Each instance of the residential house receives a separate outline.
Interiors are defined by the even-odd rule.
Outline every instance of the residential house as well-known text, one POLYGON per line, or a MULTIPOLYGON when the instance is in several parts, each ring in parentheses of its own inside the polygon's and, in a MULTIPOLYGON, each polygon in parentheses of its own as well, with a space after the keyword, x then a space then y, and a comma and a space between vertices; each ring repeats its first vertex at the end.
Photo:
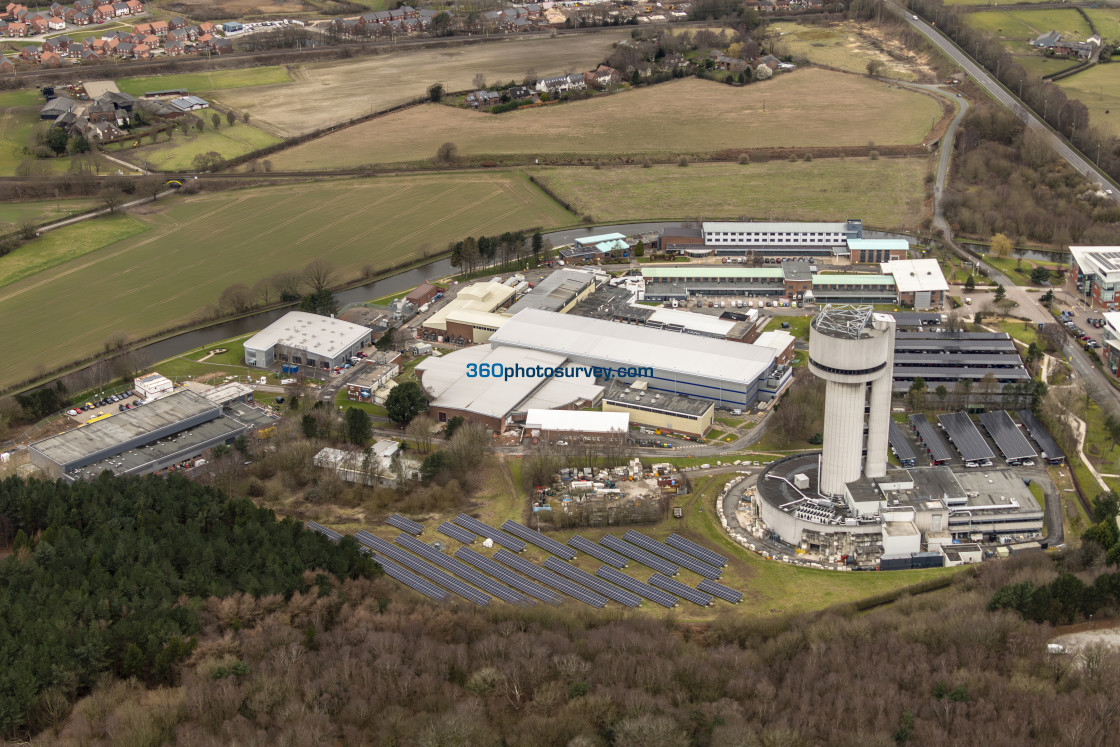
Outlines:
POLYGON ((82 64, 100 64, 101 58, 97 53, 91 49, 82 51, 81 60, 82 64))
POLYGON ((73 24, 77 26, 82 26, 89 25, 92 20, 89 14, 83 11, 77 11, 71 16, 67 16, 67 19, 73 24))
POLYGON ((768 54, 758 59, 758 64, 765 65, 773 71, 777 71, 781 64, 778 58, 771 54, 768 54))
POLYGON ((133 35, 149 35, 152 31, 150 23, 139 23, 134 25, 133 30, 133 35))
POLYGON ((55 16, 53 15, 47 19, 48 30, 66 30, 66 20, 61 16, 55 16))
POLYGON ((137 15, 144 12, 144 8, 142 2, 139 0, 126 0, 125 4, 129 8, 131 15, 137 15))
POLYGON ((18 56, 21 61, 30 62, 38 62, 40 55, 40 48, 36 46, 26 46, 21 49, 18 56))
POLYGON ((14 74, 15 70, 14 64, 6 57, 0 57, 0 74, 14 74))
POLYGON ((467 104, 473 108, 486 108, 500 103, 501 95, 494 91, 478 90, 468 94, 465 100, 467 104))
POLYGON ((511 87, 507 91, 508 95, 514 100, 522 100, 532 98, 533 92, 530 88, 521 85, 511 87))
POLYGON ((103 3, 98 5, 96 9, 98 13, 100 13, 102 19, 105 20, 111 19, 115 17, 115 11, 111 3, 103 3))
POLYGON ((581 90, 586 89, 586 83, 582 74, 578 73, 574 73, 566 77, 568 78, 568 90, 581 90))
POLYGON ((568 76, 564 75, 562 76, 547 77, 539 80, 536 85, 536 90, 540 92, 559 93, 569 91, 570 83, 568 76))
POLYGON ((719 69, 735 73, 742 73, 747 67, 747 62, 739 58, 735 58, 722 54, 718 54, 715 58, 715 66, 719 69))
POLYGON ((150 31, 157 36, 162 38, 168 33, 169 29, 168 23, 165 21, 159 20, 161 21, 153 21, 150 25, 150 31))
POLYGON ((131 11, 125 2, 117 2, 112 5, 115 17, 120 17, 130 15, 131 11))
POLYGON ((188 21, 181 17, 175 17, 168 20, 168 26, 169 30, 174 30, 186 27, 186 26, 190 25, 188 21))
POLYGON ((529 18, 537 18, 541 17, 543 13, 543 9, 541 5, 536 3, 531 3, 524 7, 529 18))
POLYGON ((73 7, 81 11, 87 12, 95 8, 98 4, 93 0, 75 0, 73 7))
POLYGON ((27 24, 16 21, 8 24, 7 31, 7 36, 19 38, 27 36, 27 24))
POLYGON ((39 60, 40 64, 44 67, 57 67, 61 65, 61 56, 55 52, 48 51, 41 53, 39 60))

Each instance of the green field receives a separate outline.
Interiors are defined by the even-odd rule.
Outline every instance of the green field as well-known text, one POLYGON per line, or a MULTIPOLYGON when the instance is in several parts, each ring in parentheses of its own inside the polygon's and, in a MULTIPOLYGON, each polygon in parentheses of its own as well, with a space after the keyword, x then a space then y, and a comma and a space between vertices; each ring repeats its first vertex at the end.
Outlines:
POLYGON ((121 91, 136 96, 140 96, 149 91, 161 90, 186 89, 193 95, 217 90, 286 83, 292 81, 286 69, 280 66, 265 67, 231 70, 224 70, 201 73, 190 73, 121 79, 116 82, 121 91))
POLYGON ((985 11, 965 14, 964 18, 969 26, 981 30, 990 32, 1003 39, 1033 39, 1052 30, 1059 31, 1064 39, 1073 39, 1082 40, 1088 38, 1092 33, 1087 21, 1074 9, 1059 9, 998 11, 985 11))
POLYGON ((592 214, 596 220, 636 220, 676 218, 735 219, 740 216, 768 220, 843 220, 845 216, 860 215, 867 226, 899 228, 916 226, 926 213, 923 200, 923 180, 931 165, 927 159, 879 159, 850 158, 750 164, 694 164, 684 169, 676 166, 591 168, 587 167, 552 168, 539 172, 536 177, 582 214, 592 214))
POLYGON ((68 198, 59 200, 44 200, 9 203, 0 203, 0 234, 13 230, 26 220, 39 224, 58 219, 64 219, 95 205, 96 201, 90 198, 68 198))
POLYGON ((215 112, 206 111, 201 113, 207 127, 201 134, 193 130, 189 136, 178 131, 170 142, 161 138, 158 143, 134 148, 123 148, 119 154, 123 159, 142 164, 149 164, 155 169, 173 171, 193 169, 193 160, 197 155, 213 151, 220 153, 224 158, 229 159, 278 142, 279 138, 237 120, 231 127, 222 116, 220 129, 212 129, 210 118, 215 112))
MULTIPOLYGON (((997 6, 1001 4, 990 0, 944 0, 943 4, 947 6, 997 6)), ((1054 0, 1014 0, 1015 4, 1051 3, 1054 0)), ((1010 4, 1006 2, 1002 4, 1010 4)))
POLYGON ((1079 100, 1089 109, 1091 125, 1104 129, 1114 135, 1120 135, 1120 65, 1113 63, 1102 65, 1096 65, 1056 83, 1071 97, 1079 100))
POLYGON ((1093 23, 1102 39, 1106 42, 1120 40, 1120 8, 1084 8, 1085 13, 1093 23))
MULTIPOLYGON (((34 90, 19 90, 0 93, 0 176, 13 176, 21 162, 31 157, 24 150, 30 143, 32 134, 36 126, 41 122, 38 113, 45 101, 40 93, 34 90)), ((69 169, 70 158, 34 159, 37 173, 45 174, 62 172, 69 169)))
MULTIPOLYGON (((280 271, 300 269, 315 257, 331 262, 337 269, 337 281, 358 277, 366 266, 381 270, 419 258, 422 251, 442 250, 448 241, 466 236, 571 224, 573 217, 518 174, 495 172, 315 182, 172 198, 136 211, 138 223, 151 229, 139 236, 104 244, 82 256, 0 289, 0 335, 10 351, 0 363, 0 386, 25 378, 41 366, 48 369, 102 350, 106 338, 121 330, 135 337, 190 322, 205 307, 216 303, 224 289, 239 282, 249 286, 280 271)), ((37 254, 50 235, 27 244, 21 252, 37 254)), ((78 233, 95 230, 101 220, 76 226, 78 233)))
POLYGON ((1037 75, 1040 77, 1056 73, 1076 65, 1078 61, 1061 58, 1051 58, 1037 54, 1014 54, 1014 61, 1022 66, 1028 73, 1037 75))
POLYGON ((65 263, 71 263, 68 271, 84 277, 85 264, 74 261, 88 254, 110 244, 135 235, 148 229, 145 224, 127 215, 119 215, 86 221, 51 231, 0 259, 0 287, 7 286, 20 280, 45 271, 65 263))

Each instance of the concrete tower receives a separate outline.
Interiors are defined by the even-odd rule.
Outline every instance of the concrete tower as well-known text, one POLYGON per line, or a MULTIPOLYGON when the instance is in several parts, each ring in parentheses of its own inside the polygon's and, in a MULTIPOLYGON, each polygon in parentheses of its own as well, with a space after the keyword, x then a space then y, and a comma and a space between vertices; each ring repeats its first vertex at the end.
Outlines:
POLYGON ((891 315, 874 313, 871 306, 826 306, 811 322, 809 346, 809 370, 827 382, 823 438, 823 450, 818 487, 822 494, 838 497, 843 495, 845 484, 860 478, 862 453, 864 445, 865 411, 870 400, 869 414, 866 419, 867 434, 867 456, 863 472, 869 477, 882 477, 886 472, 893 367, 895 320, 891 315))

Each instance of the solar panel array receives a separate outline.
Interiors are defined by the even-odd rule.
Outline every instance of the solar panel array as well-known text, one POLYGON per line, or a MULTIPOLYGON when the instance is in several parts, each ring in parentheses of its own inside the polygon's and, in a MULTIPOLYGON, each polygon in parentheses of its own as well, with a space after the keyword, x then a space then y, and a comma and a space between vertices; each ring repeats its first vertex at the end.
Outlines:
POLYGON ((916 460, 916 455, 913 450, 909 441, 906 437, 900 426, 892 420, 889 424, 889 443, 895 454, 903 465, 914 464, 916 460))
POLYGON ((342 539, 342 535, 335 531, 313 521, 308 521, 306 525, 307 529, 321 534, 325 536, 333 542, 337 543, 342 539))
POLYGON ((521 606, 535 604, 535 602, 521 594, 512 590, 488 576, 406 534, 401 534, 394 540, 398 545, 432 562, 478 588, 504 601, 521 606))
POLYGON ((943 462, 948 461, 952 458, 952 454, 940 433, 933 426, 923 414, 914 414, 909 417, 910 424, 929 453, 931 460, 935 462, 943 462))
POLYGON ((707 607, 713 603, 713 596, 703 593, 674 579, 655 572, 649 579, 649 583, 653 586, 663 589, 697 605, 707 607))
POLYGON ((1033 458, 1037 453, 1006 411, 982 412, 979 417, 985 428, 994 440, 1002 453, 1007 460, 1019 460, 1033 458))
POLYGON ((976 426, 965 412, 939 414, 938 419, 965 462, 974 462, 993 458, 994 454, 983 438, 976 426))
POLYGON ((504 549, 500 549, 494 554, 494 559, 554 589, 596 608, 602 608, 607 603, 608 599, 581 586, 565 578, 533 564, 504 549))
POLYGON ((543 564, 545 568, 580 584, 606 597, 629 607, 639 607, 642 599, 637 595, 607 583, 594 576, 555 557, 548 557, 543 564))
POLYGON ((481 606, 486 606, 491 601, 491 597, 478 591, 451 575, 384 540, 361 529, 356 535, 357 539, 383 556, 424 576, 450 591, 481 606))
POLYGON ((448 592, 424 578, 402 567, 380 555, 372 553, 374 558, 379 564, 388 576, 431 598, 441 602, 446 601, 449 597, 448 592))
POLYGON ((737 591, 708 579, 702 579, 697 586, 698 590, 736 604, 740 602, 743 596, 741 592, 737 591))
POLYGON ((420 524, 397 514, 393 514, 386 521, 387 524, 415 536, 420 535, 423 531, 424 527, 420 524))
POLYGON ((1019 410, 1018 414, 1020 419, 1024 424, 1032 437, 1049 460, 1054 461, 1060 461, 1065 458, 1063 452, 1046 428, 1030 410, 1019 410))
POLYGON ((608 534, 600 540, 600 544, 666 575, 672 576, 679 574, 679 567, 660 558, 646 551, 608 534))
POLYGON ((568 541, 568 545, 577 550, 619 569, 627 567, 628 563, 627 558, 587 539, 579 535, 574 535, 568 541))
POLYGON ((631 529, 623 536, 624 540, 680 566, 707 578, 718 579, 722 573, 721 569, 703 562, 683 552, 631 529))
POLYGON ((637 580, 609 566, 604 565, 597 570, 596 575, 631 592, 668 608, 676 607, 679 602, 678 598, 663 590, 637 580))
POLYGON ((469 516, 461 513, 455 518, 454 523, 478 535, 489 538, 499 545, 515 552, 523 552, 526 548, 525 542, 469 516))
POLYGON ((576 558, 576 553, 564 545, 553 539, 511 520, 508 520, 501 525, 501 529, 554 555, 569 560, 576 558))
POLYGON ((466 544, 472 544, 476 538, 474 534, 449 522, 444 522, 437 527, 437 531, 466 544))
POLYGON ((469 548, 461 547, 455 552, 455 557, 496 578, 515 589, 549 604, 556 605, 562 601, 562 597, 551 590, 525 578, 513 572, 504 566, 469 548))
POLYGON ((673 533, 666 538, 665 543, 670 546, 687 553, 712 566, 721 568, 729 562, 727 558, 696 543, 680 535, 673 533))

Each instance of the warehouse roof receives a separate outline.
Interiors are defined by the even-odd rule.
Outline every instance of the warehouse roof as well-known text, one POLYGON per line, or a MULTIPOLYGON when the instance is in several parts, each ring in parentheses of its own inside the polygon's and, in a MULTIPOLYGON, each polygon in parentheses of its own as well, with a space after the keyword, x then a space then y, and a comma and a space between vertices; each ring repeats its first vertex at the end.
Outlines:
POLYGON ((888 275, 854 274, 815 274, 812 278, 813 287, 824 285, 864 285, 895 286, 895 279, 888 275))
POLYGON ((784 278, 784 273, 781 268, 725 267, 698 265, 679 267, 642 267, 642 277, 651 278, 677 278, 720 277, 725 278, 748 279, 761 277, 776 278, 784 278))
POLYGON ((31 444, 32 448, 59 464, 71 464, 96 455, 119 444, 124 444, 152 433, 194 418, 208 416, 212 419, 221 417, 221 408, 193 391, 183 389, 144 405, 31 444))
POLYGON ((647 325, 654 326, 658 325, 680 327, 682 331, 688 331, 712 336, 725 337, 738 323, 737 321, 721 319, 715 315, 691 312, 686 310, 666 308, 654 308, 646 321, 647 325))
POLYGON ((976 426, 965 412, 939 414, 938 419, 965 462, 974 462, 994 457, 994 453, 984 440, 976 426))
POLYGON ((486 312, 493 312, 509 300, 515 293, 514 288, 497 282, 490 281, 474 283, 458 290, 454 297, 433 314, 422 325, 434 329, 446 329, 446 321, 449 314, 461 310, 466 310, 486 312))
POLYGON ((606 433, 629 432, 629 414, 621 412, 578 411, 566 410, 529 409, 526 416, 525 428, 546 431, 573 431, 606 433))
POLYGON ((370 332, 368 328, 333 318, 305 312, 294 311, 288 313, 245 342, 244 347, 255 350, 268 350, 279 344, 310 353, 323 358, 334 358, 356 345, 369 339, 370 332))
POLYGON ((536 308, 554 311, 561 310, 590 285, 594 282, 594 277, 591 273, 579 270, 561 269, 550 275, 508 309, 508 314, 513 315, 526 308, 536 308))
POLYGON ((446 321, 469 325, 473 327, 500 328, 510 317, 499 313, 478 311, 468 308, 453 308, 446 315, 446 321))
POLYGON ((573 241, 573 245, 580 248, 592 246, 604 242, 619 240, 625 240, 626 236, 620 233, 610 233, 606 234, 578 238, 573 241))
POLYGON ((945 279, 939 264, 936 259, 905 259, 881 263, 882 272, 893 276, 899 291, 903 293, 930 291, 947 291, 949 287, 945 279))
POLYGON ((703 222, 704 233, 721 232, 782 233, 789 232, 810 232, 814 233, 825 232, 843 233, 846 229, 846 223, 777 222, 703 222))
POLYGON ((795 341, 795 337, 788 332, 781 330, 770 330, 760 334, 753 344, 774 349, 780 352, 784 352, 795 341))
POLYGON ((589 359, 609 365, 648 367, 658 370, 722 380, 751 386, 772 367, 775 356, 773 349, 707 337, 617 323, 612 321, 527 309, 516 316, 491 337, 491 343, 497 346, 513 346, 538 350, 576 359, 589 359))
POLYGON ((696 398, 659 391, 655 392, 647 389, 644 382, 635 382, 631 385, 618 381, 613 381, 608 384, 603 399, 604 403, 610 403, 623 407, 699 418, 715 407, 713 402, 696 398))

